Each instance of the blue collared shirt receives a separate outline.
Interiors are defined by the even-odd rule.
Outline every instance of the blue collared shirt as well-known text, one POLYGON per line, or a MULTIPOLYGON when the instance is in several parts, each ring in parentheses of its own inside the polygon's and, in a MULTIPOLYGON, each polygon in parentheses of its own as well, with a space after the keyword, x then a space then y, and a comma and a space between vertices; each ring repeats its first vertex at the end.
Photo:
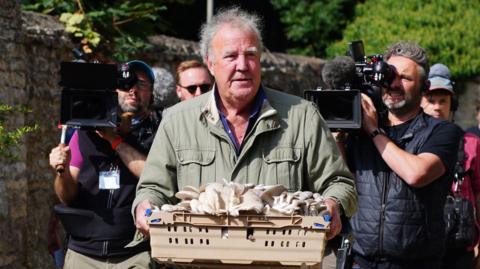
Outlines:
MULTIPOLYGON (((255 123, 258 118, 263 104, 266 99, 266 96, 263 88, 260 84, 260 87, 254 99, 254 103, 251 109, 247 128, 246 135, 252 129, 255 123)), ((216 87, 214 91, 217 109, 219 112, 220 118, 224 128, 235 147, 237 156, 240 154, 242 146, 238 142, 232 131, 229 126, 228 122, 224 114, 220 109, 220 98, 216 87)))

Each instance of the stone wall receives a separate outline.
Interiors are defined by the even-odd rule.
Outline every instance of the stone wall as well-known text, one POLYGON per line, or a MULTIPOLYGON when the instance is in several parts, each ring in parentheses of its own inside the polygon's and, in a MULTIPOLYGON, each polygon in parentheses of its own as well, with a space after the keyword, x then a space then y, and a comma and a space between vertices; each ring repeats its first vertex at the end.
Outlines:
MULTIPOLYGON (((17 152, 18 160, 0 160, 0 238, 0 268, 54 268, 53 261, 47 250, 47 229, 52 207, 55 202, 53 190, 53 182, 54 174, 48 164, 48 153, 59 141, 59 131, 56 127, 56 123, 59 118, 60 89, 57 84, 58 80, 59 61, 71 59, 70 50, 72 46, 63 32, 63 28, 54 18, 34 13, 20 11, 19 1, 11 0, 0 0, 0 103, 23 105, 32 109, 33 113, 18 113, 8 119, 7 126, 16 127, 26 124, 36 123, 41 127, 38 131, 26 137, 17 152)), ((320 59, 266 52, 262 56, 263 84, 301 96, 304 89, 312 89, 321 84, 320 76, 321 68, 324 62, 320 59)), ((163 36, 154 36, 150 40, 153 45, 152 49, 137 56, 157 68, 173 72, 179 61, 199 57, 197 43, 163 36)), ((474 100, 478 98, 480 93, 480 77, 458 85, 465 85, 465 89, 460 97, 462 104, 456 115, 457 122, 464 127, 474 123, 474 100)), ((164 86, 167 92, 173 90, 173 85, 164 86)), ((172 84, 172 79, 164 79, 166 84, 172 84)), ((171 104, 176 100, 169 98, 166 103, 171 104)))
POLYGON ((48 152, 56 143, 58 135, 55 122, 58 118, 59 107, 55 103, 59 101, 58 75, 59 61, 69 58, 69 42, 63 33, 63 27, 50 17, 31 13, 21 13, 19 1, 7 0, 0 0, 0 84, 0 99, 2 103, 25 106, 31 109, 33 113, 17 113, 8 118, 8 127, 15 127, 35 123, 40 126, 39 130, 25 138, 21 146, 17 151, 18 161, 1 160, 0 171, 0 258, 0 268, 53 268, 52 260, 48 254, 46 237, 48 222, 54 201, 52 188, 53 174, 48 165, 48 152))
POLYGON ((476 118, 476 106, 480 99, 480 76, 464 81, 459 82, 454 86, 459 89, 459 105, 454 117, 455 122, 465 129, 471 126, 478 125, 476 118))
MULTIPOLYGON (((0 233, 2 236, 0 243, 0 266, 13 268, 25 264, 25 256, 17 253, 26 253, 27 229, 27 180, 25 171, 26 165, 24 161, 26 156, 26 151, 23 146, 16 154, 22 159, 19 161, 13 161, 1 160, 2 164, 0 170, 0 233)), ((25 67, 21 59, 23 52, 19 34, 20 17, 18 16, 19 4, 13 1, 2 1, 0 3, 0 46, 0 78, 2 90, 0 92, 0 99, 3 103, 12 104, 20 102, 25 99, 25 94, 24 90, 26 82, 25 75, 25 67)), ((7 123, 8 126, 13 126, 24 123, 25 119, 22 114, 17 117, 11 118, 7 123)))

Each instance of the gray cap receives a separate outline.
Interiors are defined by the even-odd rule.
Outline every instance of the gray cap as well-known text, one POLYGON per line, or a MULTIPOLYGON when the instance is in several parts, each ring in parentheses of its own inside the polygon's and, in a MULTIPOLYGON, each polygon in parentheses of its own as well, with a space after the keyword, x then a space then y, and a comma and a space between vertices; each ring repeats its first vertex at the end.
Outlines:
POLYGON ((429 91, 434 90, 446 90, 454 94, 453 85, 452 81, 450 80, 451 74, 447 66, 443 64, 439 63, 437 63, 430 68, 429 76, 430 86, 429 91))

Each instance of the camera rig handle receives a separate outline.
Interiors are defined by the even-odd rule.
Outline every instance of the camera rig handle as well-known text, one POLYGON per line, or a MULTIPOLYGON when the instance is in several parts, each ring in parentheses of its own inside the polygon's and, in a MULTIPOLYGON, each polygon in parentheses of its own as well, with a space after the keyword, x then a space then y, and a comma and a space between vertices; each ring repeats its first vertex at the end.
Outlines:
MULTIPOLYGON (((60 146, 65 146, 66 137, 66 133, 68 126, 66 125, 62 125, 60 141, 60 146)), ((56 168, 56 170, 58 174, 62 174, 65 170, 65 167, 62 165, 57 165, 56 168)))

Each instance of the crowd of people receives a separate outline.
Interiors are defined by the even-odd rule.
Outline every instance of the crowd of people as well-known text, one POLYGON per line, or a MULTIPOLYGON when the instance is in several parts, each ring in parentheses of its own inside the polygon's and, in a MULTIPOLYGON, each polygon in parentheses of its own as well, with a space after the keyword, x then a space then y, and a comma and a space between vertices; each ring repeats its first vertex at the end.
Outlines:
POLYGON ((476 160, 480 149, 479 130, 465 133, 451 121, 458 102, 447 66, 440 64, 430 67, 426 51, 416 43, 402 41, 391 45, 383 56, 396 73, 392 81, 382 89, 381 97, 387 113, 378 113, 369 95, 361 95, 362 127, 361 131, 333 136, 315 104, 304 99, 271 89, 262 84, 260 59, 263 49, 259 17, 236 8, 229 8, 219 12, 201 28, 200 45, 203 62, 192 60, 180 63, 176 71, 176 93, 181 102, 164 110, 161 118, 150 109, 155 78, 150 66, 138 59, 127 63, 139 79, 129 90, 117 89, 119 109, 128 118, 116 129, 76 130, 68 144, 55 147, 50 154, 50 164, 57 172, 54 185, 55 192, 62 204, 56 208, 62 222, 75 221, 67 230, 68 240, 64 268, 150 268, 158 267, 149 254, 149 229, 144 211, 155 206, 175 203, 175 193, 187 185, 196 187, 224 179, 235 182, 271 185, 280 184, 293 191, 299 190, 320 193, 325 199, 328 214, 332 217, 327 239, 338 237, 341 231, 353 234, 352 256, 355 268, 463 268, 480 268, 474 249, 478 242, 478 220, 474 220, 476 235, 468 244, 454 249, 445 243, 448 236, 444 211, 444 205, 449 195, 465 197, 475 210, 480 207, 480 163, 476 160), (460 178, 457 169, 460 165, 462 172, 460 178))

